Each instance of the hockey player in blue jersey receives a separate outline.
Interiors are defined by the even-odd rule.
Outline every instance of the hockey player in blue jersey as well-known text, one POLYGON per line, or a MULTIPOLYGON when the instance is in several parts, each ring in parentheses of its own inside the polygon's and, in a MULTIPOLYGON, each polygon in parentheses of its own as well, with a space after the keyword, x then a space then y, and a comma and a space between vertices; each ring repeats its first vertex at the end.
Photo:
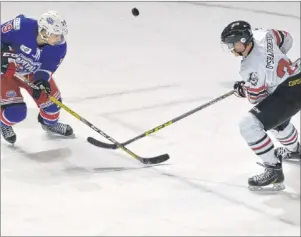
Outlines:
POLYGON ((66 54, 67 48, 66 42, 64 36, 68 33, 66 21, 55 11, 48 11, 42 15, 38 21, 21 15, 1 25, 1 93, 0 102, 1 108, 0 113, 1 129, 1 133, 5 140, 12 144, 16 142, 16 135, 12 126, 22 121, 26 118, 27 108, 19 88, 24 88, 32 96, 40 110, 38 116, 38 121, 44 130, 65 136, 71 136, 74 132, 69 125, 58 122, 59 116, 60 108, 49 100, 48 95, 51 95, 61 101, 61 97, 60 92, 53 79, 52 75, 60 65, 66 54), (31 88, 24 82, 18 79, 17 75, 21 75, 27 78, 42 90, 36 90, 31 88))

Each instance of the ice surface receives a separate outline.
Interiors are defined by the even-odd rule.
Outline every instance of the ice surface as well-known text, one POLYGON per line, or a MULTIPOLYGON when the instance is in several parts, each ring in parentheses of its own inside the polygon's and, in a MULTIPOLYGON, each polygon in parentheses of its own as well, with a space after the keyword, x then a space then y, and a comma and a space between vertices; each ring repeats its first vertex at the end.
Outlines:
MULTIPOLYGON (((47 136, 36 121, 38 110, 32 100, 24 93, 29 108, 27 120, 14 128, 19 138, 14 148, 1 141, 1 235, 152 235, 300 235, 300 163, 284 163, 286 191, 273 195, 251 193, 247 188, 247 178, 263 169, 255 163, 259 161, 239 134, 238 122, 252 106, 246 101, 231 97, 224 100, 129 146, 137 154, 148 157, 168 152, 172 158, 161 166, 145 167, 122 151, 111 151, 94 147, 86 142, 87 135, 108 142, 102 137, 62 110, 62 121, 70 123, 75 130, 76 139, 71 140, 47 136)), ((232 89, 233 82, 239 79, 238 72, 240 59, 222 51, 220 44, 220 32, 230 21, 241 19, 247 20, 255 27, 275 28, 287 30, 293 35, 295 43, 289 54, 293 60, 300 56, 300 3, 238 3, 239 9, 183 3, 128 2, 110 3, 91 3, 1 2, 1 21, 10 19, 21 13, 36 18, 43 12, 52 9, 57 10, 66 17, 69 27, 67 56, 55 77, 67 105, 117 140, 122 142, 194 108, 232 89), (141 11, 137 18, 130 13, 134 6, 141 11), (286 9, 285 16, 278 15, 282 9, 286 9), (261 9, 272 14, 254 12, 261 9)), ((300 132, 300 115, 293 117, 293 122, 300 132)), ((237 6, 231 2, 230 7, 237 6)))

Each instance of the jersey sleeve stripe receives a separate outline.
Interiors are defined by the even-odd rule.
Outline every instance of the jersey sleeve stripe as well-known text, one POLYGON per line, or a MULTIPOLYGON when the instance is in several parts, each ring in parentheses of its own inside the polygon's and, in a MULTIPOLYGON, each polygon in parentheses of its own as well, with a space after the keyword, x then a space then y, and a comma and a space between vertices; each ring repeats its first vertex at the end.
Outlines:
POLYGON ((280 45, 281 41, 279 34, 279 32, 278 31, 273 29, 272 31, 276 38, 276 42, 278 46, 280 45))

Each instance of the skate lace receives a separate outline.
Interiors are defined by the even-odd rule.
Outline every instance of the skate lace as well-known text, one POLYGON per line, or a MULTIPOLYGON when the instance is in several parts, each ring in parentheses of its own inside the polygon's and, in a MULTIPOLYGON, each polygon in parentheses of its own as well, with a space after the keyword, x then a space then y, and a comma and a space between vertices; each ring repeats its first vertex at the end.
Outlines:
POLYGON ((57 123, 57 124, 50 126, 52 125, 42 125, 45 129, 50 131, 62 134, 65 134, 67 130, 67 127, 68 125, 60 123, 57 123))
POLYGON ((67 127, 67 125, 60 123, 58 123, 54 126, 52 126, 52 129, 55 131, 63 133, 66 133, 67 127))
POLYGON ((262 173, 258 175, 256 175, 252 178, 256 181, 262 181, 269 178, 273 173, 273 168, 267 166, 267 165, 259 163, 258 161, 257 164, 265 168, 265 171, 262 173))
POLYGON ((3 136, 7 138, 10 137, 14 136, 15 134, 12 128, 10 127, 2 126, 1 129, 3 136))

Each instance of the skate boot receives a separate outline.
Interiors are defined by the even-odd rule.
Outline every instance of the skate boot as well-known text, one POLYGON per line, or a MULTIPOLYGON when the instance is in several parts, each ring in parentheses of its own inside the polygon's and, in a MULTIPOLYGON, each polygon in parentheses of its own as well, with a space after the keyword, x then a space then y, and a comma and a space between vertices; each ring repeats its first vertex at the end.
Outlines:
POLYGON ((11 126, 7 126, 3 124, 1 124, 1 133, 4 139, 8 142, 12 144, 14 144, 16 141, 16 135, 12 127, 11 126))
POLYGON ((285 147, 279 147, 275 149, 275 156, 279 159, 286 160, 290 160, 292 159, 297 160, 301 160, 301 146, 299 142, 298 141, 297 149, 295 151, 291 151, 289 150, 285 147))
POLYGON ((271 165, 258 163, 260 165, 264 167, 265 167, 265 172, 261 174, 253 176, 254 177, 249 178, 248 182, 250 191, 259 191, 263 190, 268 191, 279 191, 285 189, 285 187, 283 183, 284 181, 284 176, 281 162, 275 165, 271 165))
POLYGON ((59 122, 55 123, 57 124, 51 125, 44 124, 43 120, 39 114, 38 119, 39 123, 40 122, 42 127, 45 131, 60 135, 65 136, 72 136, 73 134, 73 130, 70 125, 66 124, 64 124, 59 122))

